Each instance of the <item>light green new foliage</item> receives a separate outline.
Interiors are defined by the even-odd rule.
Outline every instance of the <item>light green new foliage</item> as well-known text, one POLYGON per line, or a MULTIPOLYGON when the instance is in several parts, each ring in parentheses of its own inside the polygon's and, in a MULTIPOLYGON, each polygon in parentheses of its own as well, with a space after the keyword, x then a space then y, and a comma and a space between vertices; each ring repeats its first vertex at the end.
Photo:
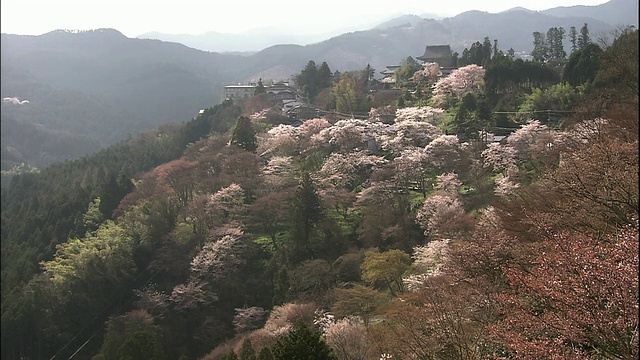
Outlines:
POLYGON ((525 96, 523 102, 518 109, 518 120, 525 121, 531 118, 537 118, 541 120, 547 120, 553 118, 569 116, 571 109, 579 102, 582 97, 582 87, 575 88, 565 82, 554 85, 546 89, 533 88, 531 94, 525 96))
POLYGON ((124 234, 124 230, 113 221, 107 220, 94 233, 87 233, 82 239, 70 239, 66 242, 56 246, 56 252, 53 260, 42 262, 41 266, 55 284, 63 284, 75 278, 89 278, 91 272, 99 270, 102 276, 114 280, 129 276, 135 271, 135 265, 132 259, 132 239, 124 234))
POLYGON ((89 204, 88 209, 84 215, 83 213, 83 223, 87 230, 88 231, 95 231, 104 220, 104 217, 100 210, 101 197, 98 197, 89 204))
POLYGON ((383 282, 389 289, 394 297, 397 292, 403 292, 404 288, 402 280, 402 276, 409 268, 411 264, 411 260, 410 255, 400 250, 395 249, 380 253, 375 251, 369 251, 365 252, 365 258, 361 266, 362 276, 362 280, 373 285, 377 282, 383 282))

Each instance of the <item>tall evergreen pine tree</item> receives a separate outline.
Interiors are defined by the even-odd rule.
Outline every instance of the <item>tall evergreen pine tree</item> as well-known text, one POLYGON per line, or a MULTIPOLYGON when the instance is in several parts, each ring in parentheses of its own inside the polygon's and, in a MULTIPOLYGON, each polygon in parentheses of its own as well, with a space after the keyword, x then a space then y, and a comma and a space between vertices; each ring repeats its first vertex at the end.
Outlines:
POLYGON ((244 116, 240 116, 234 129, 232 135, 231 143, 236 145, 248 151, 253 152, 257 149, 256 137, 256 133, 250 119, 244 116))
POLYGON ((310 243, 313 230, 322 217, 322 204, 309 173, 304 173, 294 197, 293 204, 292 245, 290 249, 291 256, 289 260, 295 262, 313 256, 313 251, 310 243))

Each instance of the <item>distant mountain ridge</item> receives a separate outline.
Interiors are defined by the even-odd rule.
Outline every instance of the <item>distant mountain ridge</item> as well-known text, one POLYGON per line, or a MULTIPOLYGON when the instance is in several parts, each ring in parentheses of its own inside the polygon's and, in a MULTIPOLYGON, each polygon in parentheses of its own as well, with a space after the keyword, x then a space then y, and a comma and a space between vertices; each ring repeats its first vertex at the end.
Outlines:
MULTIPOLYGON (((39 36, 3 35, 0 47, 2 76, 0 88, 1 97, 16 97, 30 101, 25 105, 2 104, 3 127, 10 116, 14 128, 31 129, 30 125, 40 125, 44 131, 21 131, 41 138, 47 135, 79 139, 78 144, 94 144, 93 150, 97 151, 140 132, 158 127, 161 123, 185 121, 196 115, 199 109, 218 104, 220 87, 237 78, 232 66, 240 56, 212 54, 181 45, 152 40, 131 39, 112 29, 99 29, 85 32, 55 31, 39 36)), ((73 152, 61 147, 48 147, 58 152, 39 155, 25 148, 22 142, 15 145, 6 139, 3 131, 3 156, 2 169, 6 170, 20 160, 39 167, 49 165, 51 161, 70 159, 69 155, 87 153, 87 146, 83 146, 82 151, 73 152), (5 159, 4 154, 19 154, 5 159)), ((53 138, 50 142, 59 142, 53 138)))
POLYGON ((224 53, 254 53, 277 44, 289 44, 306 45, 316 43, 349 32, 365 30, 374 26, 377 21, 370 20, 361 25, 347 25, 333 30, 322 30, 317 33, 302 33, 294 31, 285 24, 275 25, 252 29, 239 33, 224 33, 212 31, 197 35, 187 34, 169 34, 158 32, 150 32, 139 35, 135 38, 144 39, 152 39, 180 43, 193 48, 205 51, 224 53))
MULTIPOLYGON (((326 61, 332 69, 341 71, 364 68, 368 64, 377 69, 383 70, 386 65, 396 64, 408 56, 416 57, 422 54, 425 44, 450 44, 453 50, 461 53, 463 49, 487 36, 492 40, 497 39, 499 47, 506 51, 511 48, 517 51, 529 53, 533 48, 532 33, 536 31, 544 33, 551 27, 563 27, 567 32, 572 25, 579 29, 587 22, 593 40, 597 39, 598 34, 608 34, 616 30, 617 24, 627 23, 632 12, 628 12, 619 20, 609 23, 598 19, 603 18, 613 19, 615 15, 606 15, 612 7, 611 2, 617 7, 637 8, 637 0, 613 0, 608 3, 592 7, 579 7, 561 16, 553 16, 541 11, 514 8, 500 13, 491 13, 479 11, 468 11, 455 16, 437 20, 413 15, 405 15, 383 22, 368 30, 350 32, 308 45, 288 44, 279 44, 267 48, 247 57, 246 61, 255 71, 237 81, 247 81, 262 78, 286 79, 303 67, 310 59, 319 62, 326 61), (583 12, 586 8, 586 14, 594 17, 586 17, 583 12), (593 8, 601 10, 594 12, 593 8)), ((635 23, 637 24, 637 12, 633 11, 635 23)))
POLYGON ((193 48, 205 51, 226 53, 235 52, 255 52, 275 44, 306 44, 324 40, 326 36, 318 35, 313 36, 305 35, 289 35, 283 34, 279 35, 257 36, 246 34, 232 34, 213 32, 208 32, 200 35, 180 34, 168 34, 157 32, 148 32, 136 37, 140 39, 153 39, 162 41, 179 43, 193 48))
POLYGON ((638 16, 639 4, 638 0, 610 0, 609 2, 595 6, 578 5, 569 7, 557 7, 542 11, 545 14, 558 17, 564 17, 575 16, 575 14, 580 14, 580 16, 592 18, 602 21, 614 26, 623 26, 632 25, 637 28, 639 24, 638 16))
POLYGON ((281 77, 287 77, 294 69, 298 71, 311 58, 317 62, 326 61, 332 69, 342 70, 362 69, 368 64, 377 69, 382 70, 388 65, 397 64, 408 56, 416 57, 422 55, 427 44, 450 44, 453 50, 460 53, 477 41, 482 41, 485 36, 499 41, 498 46, 505 51, 512 47, 517 51, 530 52, 533 47, 532 33, 536 31, 544 33, 551 27, 562 27, 568 30, 572 25, 579 29, 587 22, 594 41, 597 34, 608 34, 615 30, 615 26, 591 18, 581 17, 556 17, 526 10, 514 10, 494 14, 477 11, 469 11, 450 18, 439 20, 421 18, 414 16, 406 16, 384 23, 373 29, 344 34, 318 43, 304 46, 294 45, 277 45, 278 52, 288 54, 275 63, 269 54, 274 52, 272 48, 268 48, 255 54, 248 61, 256 60, 256 69, 264 67, 247 78, 257 79, 266 73, 272 73, 276 66, 282 70, 284 65, 292 65, 289 71, 279 73, 281 77))
MULTIPOLYGON (((282 33, 274 33, 262 34, 258 32, 249 32, 241 34, 226 34, 211 32, 198 35, 191 35, 167 34, 156 32, 150 32, 138 36, 138 38, 155 39, 180 43, 200 50, 220 52, 259 51, 272 45, 285 44, 308 45, 328 40, 340 34, 331 33, 315 35, 294 35, 286 31, 282 33)), ((555 17, 570 18, 586 18, 587 23, 604 23, 614 27, 621 25, 632 25, 638 27, 638 0, 610 0, 609 2, 595 6, 588 6, 582 5, 567 7, 557 7, 541 11, 534 11, 518 6, 503 12, 514 12, 521 11, 531 14, 538 13, 555 17)), ((385 29, 390 27, 410 25, 414 26, 423 19, 431 19, 439 21, 445 24, 461 15, 468 19, 468 13, 481 14, 479 13, 494 14, 475 10, 473 10, 450 17, 445 17, 435 14, 406 14, 383 21, 368 30, 374 30, 385 29)), ((512 44, 515 49, 528 50, 519 39, 520 42, 512 44)), ((479 29, 490 24, 485 22, 478 24, 479 29)), ((364 29, 357 29, 348 32, 361 31, 368 31, 364 29)))

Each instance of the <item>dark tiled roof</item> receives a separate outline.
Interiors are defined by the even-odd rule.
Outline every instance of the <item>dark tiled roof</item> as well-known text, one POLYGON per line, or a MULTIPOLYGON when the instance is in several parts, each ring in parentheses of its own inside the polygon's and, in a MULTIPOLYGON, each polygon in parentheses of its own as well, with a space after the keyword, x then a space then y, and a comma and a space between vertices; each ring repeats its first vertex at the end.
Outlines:
POLYGON ((449 45, 434 45, 430 46, 426 46, 424 54, 417 59, 421 60, 448 57, 452 57, 452 53, 449 45))

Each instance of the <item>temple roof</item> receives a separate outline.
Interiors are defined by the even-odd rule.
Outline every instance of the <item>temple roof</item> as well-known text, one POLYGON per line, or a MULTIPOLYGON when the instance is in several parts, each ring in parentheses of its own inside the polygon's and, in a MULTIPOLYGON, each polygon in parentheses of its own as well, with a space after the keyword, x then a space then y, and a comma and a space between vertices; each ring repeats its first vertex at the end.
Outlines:
POLYGON ((432 46, 426 45, 425 51, 423 55, 416 58, 423 61, 431 60, 429 59, 446 58, 444 57, 450 58, 452 55, 450 45, 430 45, 432 46))

